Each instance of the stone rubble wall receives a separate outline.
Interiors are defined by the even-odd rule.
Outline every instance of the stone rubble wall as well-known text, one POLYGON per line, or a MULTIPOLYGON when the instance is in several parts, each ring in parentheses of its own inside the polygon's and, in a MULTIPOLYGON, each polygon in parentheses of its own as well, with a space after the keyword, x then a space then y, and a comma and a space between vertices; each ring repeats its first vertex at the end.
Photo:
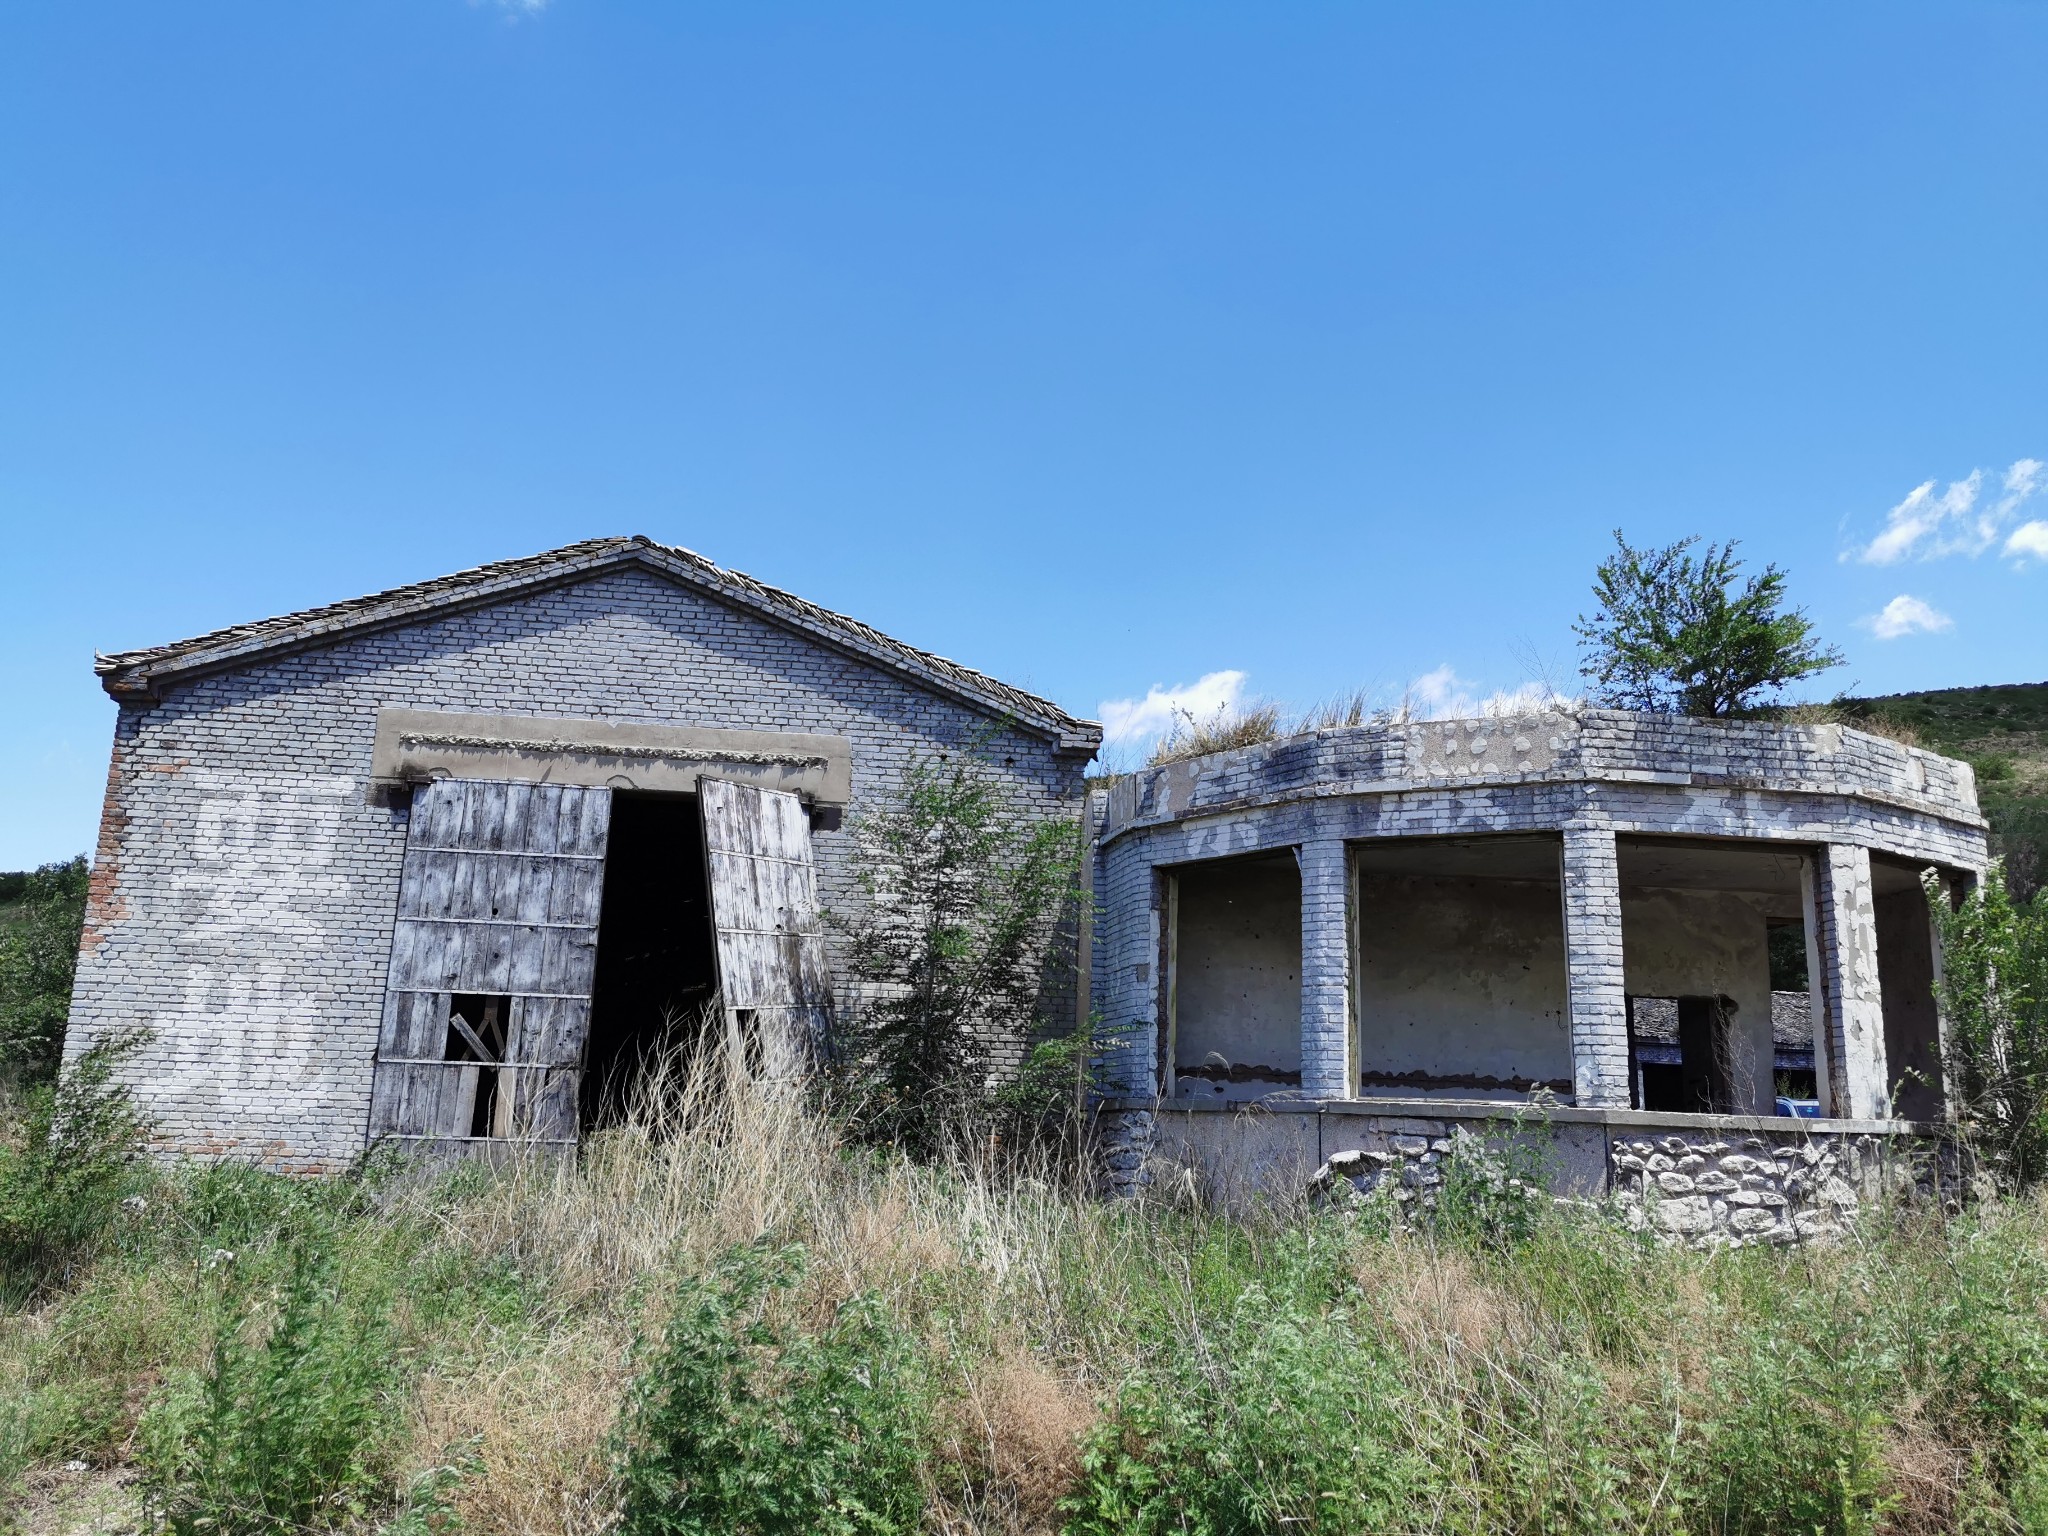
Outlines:
POLYGON ((1953 1147, 1929 1139, 1865 1134, 1811 1135, 1789 1130, 1783 1135, 1674 1133, 1614 1137, 1610 1157, 1613 1198, 1630 1224, 1694 1246, 1776 1244, 1843 1235, 1866 1204, 1889 1193, 1952 1200, 1960 1191, 1959 1165, 1953 1147))

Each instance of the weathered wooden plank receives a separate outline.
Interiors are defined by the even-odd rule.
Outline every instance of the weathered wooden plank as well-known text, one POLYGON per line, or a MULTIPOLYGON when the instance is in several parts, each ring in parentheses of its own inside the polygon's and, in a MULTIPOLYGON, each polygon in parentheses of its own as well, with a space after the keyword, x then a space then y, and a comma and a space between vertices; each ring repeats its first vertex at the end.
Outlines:
POLYGON ((507 803, 506 846, 539 855, 552 855, 558 850, 558 823, 563 792, 560 786, 542 784, 512 785, 513 793, 507 803))
POLYGON ((604 865, 596 860, 560 858, 550 862, 551 879, 548 896, 547 922, 583 925, 595 932, 600 918, 604 865))
POLYGON ((479 1067, 460 1063, 403 1063, 381 1062, 373 1086, 370 1132, 372 1140, 391 1135, 467 1137, 474 1108, 479 1067))
POLYGON ((554 1140, 572 1137, 577 1133, 580 1072, 574 1067, 537 1067, 518 1070, 508 1134, 524 1138, 554 1140))
POLYGON ((519 1064, 557 1067, 578 1065, 587 1036, 591 1005, 587 998, 551 997, 514 998, 512 1035, 510 1039, 508 1060, 519 1064))
POLYGON ((555 995, 589 996, 594 985, 597 939, 596 930, 577 928, 549 928, 536 948, 535 985, 527 990, 555 995))
POLYGON ((460 781, 438 780, 419 786, 414 792, 408 819, 408 844, 420 847, 439 847, 454 843, 459 830, 463 803, 460 781))
POLYGON ((445 1047, 449 998, 446 994, 430 992, 392 992, 387 995, 384 1026, 380 1044, 380 1054, 402 1059, 440 1056, 445 1047))
POLYGON ((795 795, 709 780, 700 784, 721 991, 736 1041, 753 1032, 766 1069, 773 1076, 796 1070, 802 1051, 814 1048, 829 1023, 830 979, 823 946, 807 814, 795 795))
POLYGON ((460 819, 452 844, 465 850, 494 851, 503 846, 504 785, 486 781, 459 780, 462 797, 460 819))
POLYGON ((600 857, 606 852, 612 795, 608 789, 570 786, 562 786, 560 808, 558 816, 555 851, 566 856, 600 857))
POLYGON ((499 1138, 525 1134, 537 1115, 554 1135, 574 1136, 577 1077, 587 1032, 611 792, 602 788, 447 780, 421 786, 415 794, 393 941, 386 1007, 373 1090, 371 1129, 377 1136, 469 1138, 486 1072, 494 1092, 490 1130, 499 1138), (447 1051, 450 997, 458 992, 511 999, 505 1037, 509 1061, 538 1065, 488 1067, 438 1060, 447 1051))

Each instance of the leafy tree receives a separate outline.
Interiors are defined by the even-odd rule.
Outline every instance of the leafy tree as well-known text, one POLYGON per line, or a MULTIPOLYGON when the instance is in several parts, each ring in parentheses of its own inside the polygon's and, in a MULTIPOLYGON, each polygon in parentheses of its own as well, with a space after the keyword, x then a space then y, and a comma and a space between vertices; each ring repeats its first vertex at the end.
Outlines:
POLYGON ((1959 1116, 1990 1172, 2008 1187, 2024 1188, 2048 1177, 2048 910, 2039 896, 2028 902, 2013 899, 2001 863, 1993 862, 1980 884, 1958 905, 1952 906, 1934 875, 1926 876, 1928 899, 1941 934, 1942 962, 1939 989, 1945 1017, 1945 1069, 1959 1116))
POLYGON ((1079 823, 1068 817, 1034 821, 1019 817, 1005 788, 981 762, 965 753, 915 765, 897 796, 852 823, 855 865, 867 904, 847 929, 856 995, 836 1041, 837 1075, 858 1126, 871 1136, 926 1155, 979 1126, 992 1109, 1000 1071, 1015 1063, 1036 1030, 1041 986, 1062 915, 1072 910, 1080 864, 1079 823))
POLYGON ((1595 700, 1611 707, 1707 717, 1737 716, 1758 706, 1764 693, 1842 663, 1842 653, 1820 644, 1804 611, 1784 608, 1785 575, 1774 565, 1738 584, 1742 568, 1732 541, 1691 554, 1697 538, 1687 538, 1659 550, 1636 550, 1615 530, 1616 552, 1596 568, 1596 612, 1574 624, 1585 654, 1580 672, 1595 683, 1595 700))
POLYGON ((0 928, 0 1083, 10 1081, 31 1086, 54 1081, 60 1059, 83 921, 89 872, 84 856, 47 865, 25 875, 18 917, 11 927, 0 928))

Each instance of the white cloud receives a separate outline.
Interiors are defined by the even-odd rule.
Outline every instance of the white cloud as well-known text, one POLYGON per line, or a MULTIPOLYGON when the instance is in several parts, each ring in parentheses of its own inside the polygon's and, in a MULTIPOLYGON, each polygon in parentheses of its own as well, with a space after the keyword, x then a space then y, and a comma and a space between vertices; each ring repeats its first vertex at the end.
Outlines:
POLYGON ((2007 557, 2018 559, 2030 557, 2048 561, 2048 520, 2035 519, 2016 528, 2004 544, 2003 552, 2007 557))
POLYGON ((2048 464, 2035 458, 2017 459, 1999 478, 2000 494, 1986 503, 1983 497, 1986 472, 1977 468, 1936 495, 1934 479, 1920 484, 1888 513, 1884 529, 1854 555, 1862 563, 1890 565, 1910 557, 1928 561, 1953 555, 1976 558, 1994 546, 2021 506, 2048 486, 2048 464))
POLYGON ((1868 616, 1857 622, 1879 639, 1896 639, 1915 633, 1936 633, 1953 627, 1953 620, 1920 598, 1902 594, 1889 601, 1879 613, 1868 616))
POLYGON ((1146 744, 1165 735, 1188 716, 1205 722, 1240 705, 1247 674, 1239 669, 1207 673, 1192 685, 1182 685, 1169 689, 1155 684, 1142 699, 1107 700, 1098 705, 1107 745, 1146 744))
POLYGON ((1541 683, 1525 682, 1510 690, 1497 690, 1481 698, 1475 691, 1477 686, 1459 677, 1450 664, 1444 664, 1413 680, 1407 688, 1399 715, 1412 720, 1460 719, 1507 716, 1530 713, 1570 703, 1541 683))

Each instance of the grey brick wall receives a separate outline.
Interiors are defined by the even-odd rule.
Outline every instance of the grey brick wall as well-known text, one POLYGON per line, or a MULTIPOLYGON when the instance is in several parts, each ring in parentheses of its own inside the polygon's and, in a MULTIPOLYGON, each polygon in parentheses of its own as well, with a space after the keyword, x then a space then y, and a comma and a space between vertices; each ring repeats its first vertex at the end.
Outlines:
POLYGON ((1818 929, 1823 1012, 1816 1020, 1819 1054, 1825 1065, 1832 1113, 1877 1119, 1891 1114, 1876 936, 1870 853, 1867 847, 1831 843, 1815 858, 1817 905, 1823 919, 1818 929))
MULTIPOLYGON (((977 742, 1028 816, 1075 809, 1085 760, 909 681, 633 568, 532 596, 195 680, 148 707, 123 707, 116 728, 92 901, 75 992, 68 1050, 129 1025, 147 1025, 155 1039, 133 1062, 131 1077, 165 1148, 312 1170, 345 1166, 361 1149, 408 814, 372 803, 368 790, 376 710, 388 706, 844 734, 853 740, 854 806, 891 789, 915 759, 977 742)), ((856 896, 842 833, 815 835, 826 904, 846 908, 856 896)))

